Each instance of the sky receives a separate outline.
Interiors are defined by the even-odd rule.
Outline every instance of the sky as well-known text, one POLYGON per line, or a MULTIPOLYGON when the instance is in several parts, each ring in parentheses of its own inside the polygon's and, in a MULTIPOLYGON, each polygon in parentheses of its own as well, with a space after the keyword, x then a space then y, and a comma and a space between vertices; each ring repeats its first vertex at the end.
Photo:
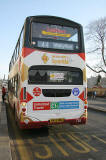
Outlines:
MULTIPOLYGON (((85 28, 89 23, 102 17, 106 17, 106 0, 56 0, 0 0, 0 78, 3 78, 5 74, 6 79, 8 76, 8 69, 9 63, 13 53, 19 34, 24 23, 24 21, 27 16, 42 15, 48 15, 57 16, 70 19, 79 23, 82 24, 85 34, 85 28)), ((86 58, 88 64, 90 64, 91 60, 94 59, 94 55, 87 55, 86 58)), ((87 70, 87 76, 96 75, 93 73, 89 70, 87 70)), ((86 41, 85 43, 85 49, 86 47, 86 41)))

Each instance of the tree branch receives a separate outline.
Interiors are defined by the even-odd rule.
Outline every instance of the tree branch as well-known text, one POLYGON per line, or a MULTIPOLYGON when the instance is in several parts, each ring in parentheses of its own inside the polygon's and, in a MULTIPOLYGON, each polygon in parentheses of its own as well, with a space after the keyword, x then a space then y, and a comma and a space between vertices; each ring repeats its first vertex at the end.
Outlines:
POLYGON ((87 64, 85 65, 94 72, 97 73, 105 73, 106 75, 106 71, 101 68, 102 69, 98 71, 92 68, 87 64))
POLYGON ((93 50, 86 53, 90 53, 95 52, 101 49, 102 48, 97 48, 93 50))
POLYGON ((104 17, 90 23, 87 27, 88 29, 87 36, 90 37, 91 42, 90 40, 91 47, 90 45, 91 48, 93 44, 95 47, 95 49, 88 52, 89 53, 91 53, 98 54, 98 50, 99 51, 99 55, 101 55, 102 59, 102 63, 100 63, 99 64, 98 69, 94 69, 87 64, 87 67, 93 71, 93 72, 100 73, 102 72, 106 74, 106 60, 105 55, 106 57, 105 53, 106 39, 106 17, 104 17), (102 67, 102 65, 103 63, 104 67, 102 67))
POLYGON ((102 39, 102 49, 101 50, 103 62, 106 68, 106 61, 104 55, 104 41, 102 39))

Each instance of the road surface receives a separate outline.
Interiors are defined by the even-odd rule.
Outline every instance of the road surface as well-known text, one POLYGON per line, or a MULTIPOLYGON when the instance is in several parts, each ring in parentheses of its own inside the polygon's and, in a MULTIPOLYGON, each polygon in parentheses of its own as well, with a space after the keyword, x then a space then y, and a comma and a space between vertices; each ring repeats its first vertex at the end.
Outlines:
POLYGON ((88 110, 88 121, 86 125, 72 126, 68 124, 64 125, 59 125, 46 128, 37 129, 31 130, 20 131, 14 122, 14 118, 12 110, 8 107, 7 106, 8 120, 9 134, 11 142, 11 147, 13 160, 105 160, 106 158, 106 113, 101 112, 97 112, 93 110, 88 110))

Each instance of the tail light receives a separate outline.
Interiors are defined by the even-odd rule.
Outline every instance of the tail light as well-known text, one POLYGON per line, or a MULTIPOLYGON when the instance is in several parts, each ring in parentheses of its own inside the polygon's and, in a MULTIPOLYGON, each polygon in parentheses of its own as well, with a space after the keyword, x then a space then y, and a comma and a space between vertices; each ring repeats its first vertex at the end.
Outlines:
POLYGON ((85 103, 85 104, 84 108, 87 109, 88 107, 88 105, 87 98, 84 103, 85 103))
POLYGON ((22 102, 21 106, 22 108, 23 115, 25 116, 27 110, 26 106, 26 102, 22 102))
POLYGON ((23 107, 26 107, 26 102, 24 102, 20 105, 23 107))
POLYGON ((22 111, 25 112, 26 110, 26 108, 22 108, 22 111))

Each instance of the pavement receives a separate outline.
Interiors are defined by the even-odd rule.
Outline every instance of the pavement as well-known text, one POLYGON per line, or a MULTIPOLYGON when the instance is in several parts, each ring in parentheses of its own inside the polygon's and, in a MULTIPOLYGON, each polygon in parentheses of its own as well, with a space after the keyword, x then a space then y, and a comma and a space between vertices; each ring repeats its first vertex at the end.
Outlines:
POLYGON ((10 141, 8 131, 7 121, 6 110, 6 106, 3 102, 2 104, 1 95, 1 89, 0 91, 0 160, 12 160, 11 151, 10 145, 10 141))
MULTIPOLYGON (((8 130, 7 120, 6 111, 6 107, 5 103, 2 102, 1 97, 1 89, 0 91, 0 160, 12 160, 11 152, 10 143, 9 135, 8 130)), ((106 98, 98 98, 98 96, 95 100, 89 99, 88 100, 88 109, 92 109, 98 111, 106 112, 106 98)))
POLYGON ((96 99, 89 99, 88 97, 88 109, 96 110, 97 111, 106 112, 106 97, 104 98, 96 97, 96 99))

